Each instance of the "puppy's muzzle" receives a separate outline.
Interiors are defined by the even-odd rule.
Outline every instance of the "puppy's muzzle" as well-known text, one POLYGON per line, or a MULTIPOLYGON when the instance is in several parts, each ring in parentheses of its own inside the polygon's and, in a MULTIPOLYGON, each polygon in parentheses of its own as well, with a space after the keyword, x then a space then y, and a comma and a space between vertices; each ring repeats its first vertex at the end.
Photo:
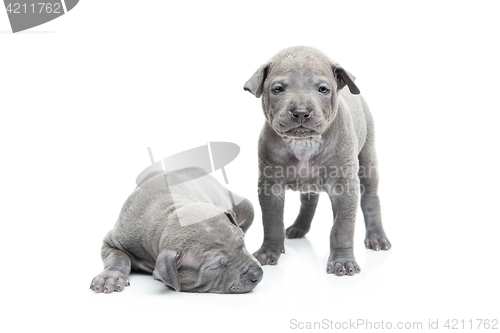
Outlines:
POLYGON ((262 279, 263 275, 263 271, 260 265, 256 264, 252 264, 248 269, 241 277, 240 283, 234 285, 229 289, 229 293, 244 293, 249 292, 255 288, 259 284, 262 279))
POLYGON ((262 279, 263 275, 263 271, 261 267, 257 265, 252 265, 244 276, 244 279, 248 281, 254 286, 256 286, 262 279))
POLYGON ((292 121, 296 122, 298 125, 302 125, 307 122, 314 117, 313 114, 313 110, 311 110, 304 108, 295 108, 297 109, 289 110, 288 112, 290 116, 292 121))

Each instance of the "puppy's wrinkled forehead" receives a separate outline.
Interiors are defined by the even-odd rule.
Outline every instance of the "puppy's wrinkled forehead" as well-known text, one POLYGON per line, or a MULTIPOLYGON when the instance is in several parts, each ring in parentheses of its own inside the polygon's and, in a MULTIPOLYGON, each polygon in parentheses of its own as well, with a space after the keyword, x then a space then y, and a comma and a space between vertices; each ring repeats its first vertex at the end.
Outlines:
POLYGON ((327 58, 312 54, 297 54, 289 53, 289 54, 276 58, 270 70, 269 76, 272 78, 281 76, 286 77, 292 77, 298 79, 303 79, 315 77, 319 77, 319 76, 333 80, 333 73, 331 67, 327 58))
POLYGON ((223 221, 228 219, 224 216, 220 221, 214 220, 204 223, 200 223, 199 226, 201 230, 202 228, 204 235, 212 241, 208 244, 213 244, 217 247, 221 246, 223 247, 234 242, 239 239, 243 238, 243 234, 242 230, 237 227, 233 225, 228 221, 223 221))

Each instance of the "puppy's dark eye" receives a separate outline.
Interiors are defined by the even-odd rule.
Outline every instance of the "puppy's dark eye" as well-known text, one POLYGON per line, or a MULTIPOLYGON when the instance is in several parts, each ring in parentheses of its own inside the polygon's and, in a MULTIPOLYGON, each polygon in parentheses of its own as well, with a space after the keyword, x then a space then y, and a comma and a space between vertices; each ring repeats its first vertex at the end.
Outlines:
POLYGON ((274 88, 273 91, 276 95, 277 94, 282 92, 285 90, 280 86, 278 86, 274 88))
POLYGON ((320 86, 318 90, 319 92, 325 94, 329 92, 328 88, 324 87, 325 86, 320 86))

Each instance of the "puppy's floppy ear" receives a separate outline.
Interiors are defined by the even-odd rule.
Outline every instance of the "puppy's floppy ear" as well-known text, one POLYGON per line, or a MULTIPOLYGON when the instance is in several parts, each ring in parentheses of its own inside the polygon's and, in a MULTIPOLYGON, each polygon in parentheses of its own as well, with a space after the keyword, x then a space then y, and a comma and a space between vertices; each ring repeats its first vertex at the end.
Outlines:
POLYGON ((176 291, 180 291, 180 285, 178 271, 181 265, 181 251, 167 250, 163 250, 158 257, 153 275, 154 279, 162 282, 166 285, 172 287, 176 291))
POLYGON ((234 224, 235 226, 239 227, 238 223, 236 221, 236 217, 235 213, 231 210, 229 210, 224 212, 227 217, 229 218, 230 222, 234 224))
POLYGON ((269 64, 264 64, 266 65, 261 66, 246 83, 244 86, 244 90, 248 91, 254 95, 258 98, 262 95, 264 83, 265 79, 266 79, 269 68, 269 64))
POLYGON ((338 92, 340 90, 347 85, 349 89, 352 94, 360 94, 360 91, 354 82, 355 78, 354 76, 341 67, 333 65, 332 68, 334 77, 337 83, 337 88, 338 92))

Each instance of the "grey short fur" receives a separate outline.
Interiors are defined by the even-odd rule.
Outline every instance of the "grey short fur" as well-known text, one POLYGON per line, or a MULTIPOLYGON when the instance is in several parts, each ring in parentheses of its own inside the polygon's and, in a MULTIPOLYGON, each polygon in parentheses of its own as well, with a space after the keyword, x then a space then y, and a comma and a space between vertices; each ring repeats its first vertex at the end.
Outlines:
POLYGON ((220 207, 231 207, 228 190, 203 170, 198 168, 189 168, 178 171, 158 173, 151 176, 138 186, 125 202, 115 227, 105 236, 101 252, 105 270, 94 278, 91 284, 91 289, 97 292, 110 293, 114 291, 122 291, 128 284, 128 276, 132 270, 152 273, 155 279, 178 291, 225 293, 238 293, 249 292, 261 281, 263 272, 259 262, 245 249, 243 237, 253 220, 254 213, 252 205, 248 200, 231 193, 235 201, 240 203, 231 211, 227 211, 220 207), (175 204, 170 190, 172 185, 176 185, 175 204), (200 222, 200 216, 213 216, 200 222), (177 216, 182 213, 182 225, 177 216))
POLYGON ((276 264, 284 248, 284 238, 301 238, 308 232, 315 212, 319 192, 326 192, 331 200, 334 217, 334 222, 330 238, 330 255, 327 265, 327 272, 339 275, 353 275, 360 271, 353 254, 353 240, 356 212, 360 198, 366 226, 365 246, 374 250, 388 250, 391 246, 382 227, 379 198, 377 194, 378 180, 377 162, 374 143, 374 129, 373 120, 368 107, 354 82, 355 78, 338 64, 316 49, 308 47, 291 47, 280 52, 258 69, 243 88, 261 99, 266 121, 259 140, 259 199, 262 210, 264 230, 264 240, 262 246, 254 255, 263 265, 276 264), (302 192, 300 213, 292 226, 285 231, 283 220, 284 197, 286 188, 302 192))

